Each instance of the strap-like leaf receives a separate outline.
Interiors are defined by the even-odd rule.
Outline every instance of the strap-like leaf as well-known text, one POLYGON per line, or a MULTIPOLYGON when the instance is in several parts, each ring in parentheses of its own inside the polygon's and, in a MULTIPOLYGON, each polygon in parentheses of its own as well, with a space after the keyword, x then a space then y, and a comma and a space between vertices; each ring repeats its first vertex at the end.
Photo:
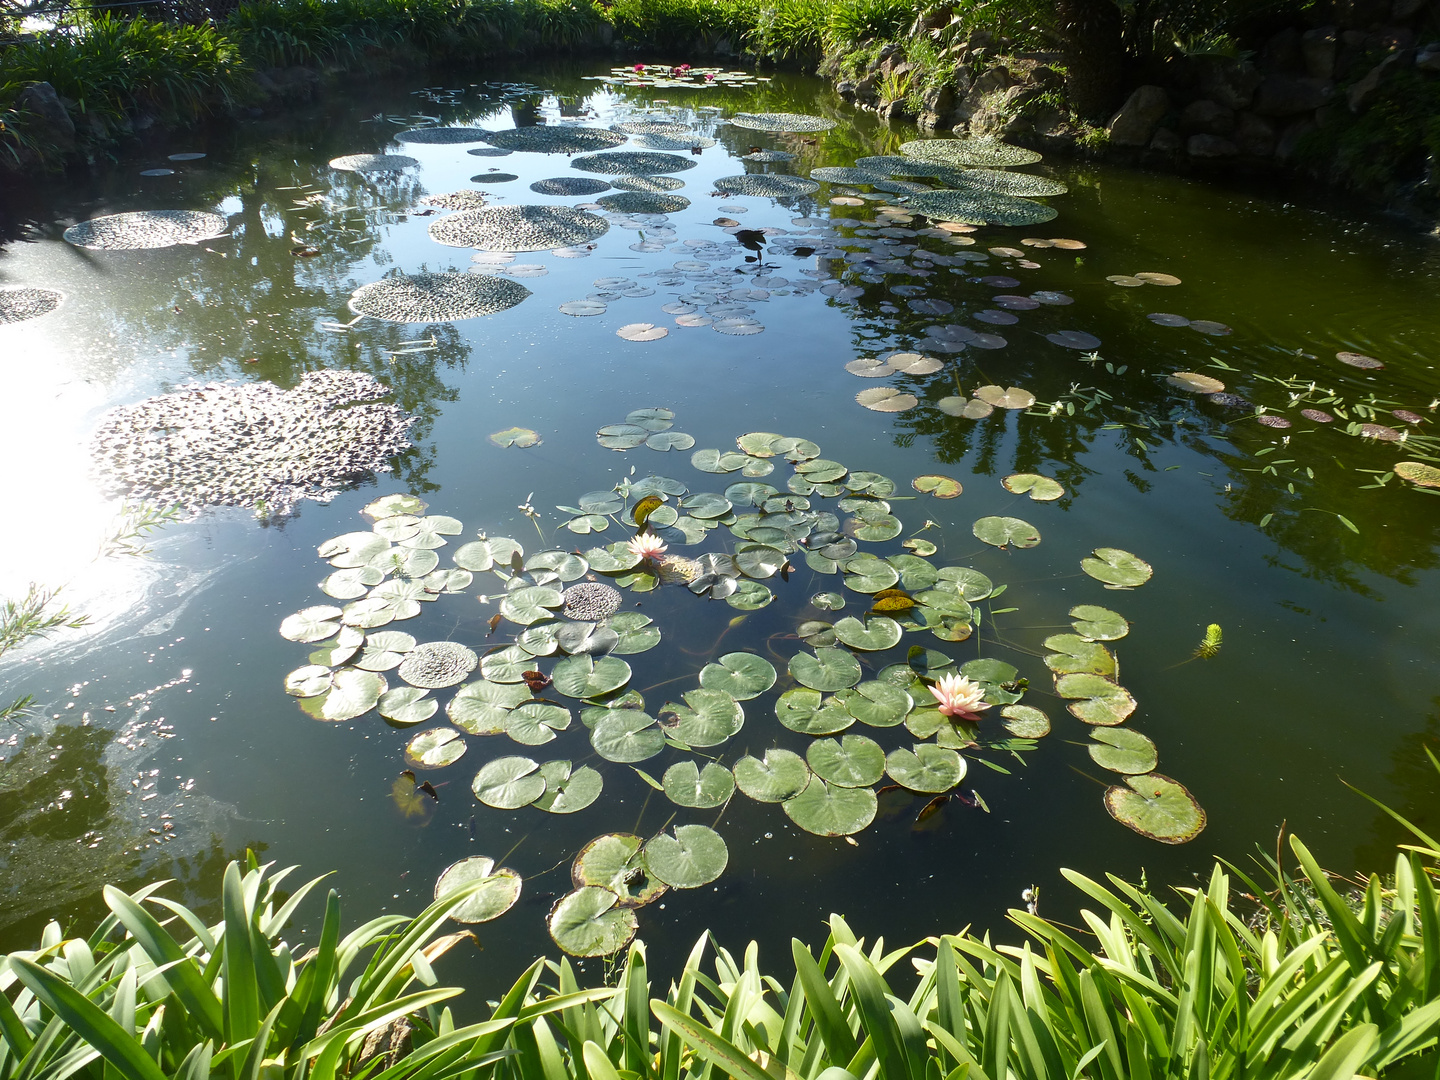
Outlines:
POLYGON ((797 976, 803 987, 806 1002, 831 1061, 848 1062, 856 1055, 857 1043, 831 987, 805 945, 796 939, 792 939, 792 955, 796 966, 797 976))
POLYGON ((103 891, 105 902, 119 921, 156 965, 170 965, 164 973, 164 979, 188 1012, 212 1039, 220 1040, 224 1038, 223 1016, 220 1002, 204 980, 198 964, 188 956, 165 928, 128 895, 108 884, 103 891))
POLYGON ((1351 1080, 1369 1057, 1378 1042, 1378 1030, 1374 1024, 1361 1024, 1336 1040, 1308 1075, 1307 1080, 1351 1080))
MULTIPOLYGON (((664 1026, 673 1030, 703 1059, 715 1065, 735 1080, 775 1080, 733 1044, 723 1039, 708 1028, 662 1001, 651 1000, 651 1009, 664 1026)), ((618 1075, 606 1076, 597 1071, 591 1059, 591 1048, 595 1044, 587 1042, 585 1049, 586 1063, 591 1072, 592 1080, 618 1080, 618 1075)), ((595 1047, 596 1053, 603 1059, 603 1054, 595 1047)))

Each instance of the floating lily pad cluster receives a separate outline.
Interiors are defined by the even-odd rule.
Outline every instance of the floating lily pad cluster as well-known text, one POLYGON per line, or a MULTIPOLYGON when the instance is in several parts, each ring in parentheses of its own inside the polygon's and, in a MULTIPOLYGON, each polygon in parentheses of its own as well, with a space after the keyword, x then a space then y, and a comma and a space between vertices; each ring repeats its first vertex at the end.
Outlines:
POLYGON ((331 160, 329 164, 332 169, 370 174, 396 174, 420 164, 417 159, 403 155, 373 154, 357 154, 341 156, 331 160))
MULTIPOLYGON (((286 677, 286 689, 313 718, 343 722, 375 710, 393 726, 418 728, 444 710, 447 723, 418 729, 404 747, 411 770, 445 769, 476 747, 486 754, 470 785, 477 801, 500 812, 576 813, 598 802, 619 768, 632 772, 681 811, 716 811, 737 794, 778 807, 797 827, 820 837, 850 837, 874 822, 881 798, 927 798, 926 817, 945 804, 986 754, 1027 752, 1052 726, 1044 711, 1023 702, 1027 684, 1013 665, 992 657, 957 661, 952 646, 970 638, 1000 587, 975 567, 934 563, 935 545, 906 531, 893 510, 894 480, 823 457, 816 442, 769 432, 749 432, 727 448, 694 450, 689 464, 710 481, 698 486, 669 475, 632 476, 560 506, 569 534, 619 533, 624 539, 575 550, 528 551, 515 538, 465 536, 464 526, 411 495, 386 495, 363 508, 373 527, 333 538, 317 550, 332 566, 320 589, 334 602, 307 607, 282 621, 281 635, 312 647, 307 663, 286 677), (744 649, 717 653, 689 685, 671 685, 666 702, 651 704, 632 684, 630 658, 663 644, 663 630, 633 601, 661 587, 745 613, 768 607, 799 571, 832 577, 835 586, 800 603, 782 662, 744 649), (399 628, 447 596, 477 587, 496 608, 490 642, 428 641, 399 628), (954 682, 969 704, 954 712, 936 682, 954 682), (539 752, 564 737, 567 753, 539 752), (587 747, 581 752, 570 731, 583 730, 587 747), (510 746, 472 742, 505 736, 510 746), (664 770, 645 764, 663 754, 664 770)), ((1153 743, 1121 725, 1136 709, 1107 643, 1124 638, 1130 624, 1112 610, 1085 604, 1071 610, 1073 632, 1047 638, 1045 661, 1072 713, 1095 729, 1091 757, 1127 779, 1105 793, 1108 811, 1130 827, 1168 843, 1189 839, 1204 825, 1203 813, 1180 785, 1157 773, 1153 743)), ((653 836, 609 832, 584 847, 572 867, 573 890, 554 903, 547 924, 558 945, 576 955, 603 955, 624 946, 638 926, 635 910, 670 889, 696 888, 716 880, 729 860, 725 840, 711 825, 683 822, 653 836)), ((673 411, 647 407, 602 431, 601 442, 618 450, 662 440, 664 449, 690 449, 694 440, 673 431, 673 411)), ((1134 554, 1101 547, 1082 565, 1086 573, 1116 590, 1143 584, 1152 570, 1134 554)), ((519 897, 518 874, 468 859, 445 872, 495 879, 473 917, 495 917, 519 897)), ((1024 548, 1040 543, 1040 532, 1019 518, 985 517, 972 530, 987 545, 1024 548)), ((1059 483, 1032 472, 1006 478, 1006 488, 1045 503, 1064 495, 1059 483)), ((952 496, 937 477, 917 479, 915 489, 952 496)))
POLYGON ((477 127, 447 127, 435 126, 408 129, 397 134, 396 140, 403 143, 427 145, 457 145, 487 141, 492 133, 477 127))
POLYGON ((463 320, 493 314, 516 306, 531 295, 530 290, 514 281, 486 274, 464 273, 422 273, 409 275, 396 273, 357 289, 352 295, 349 306, 356 313, 383 320, 404 323, 421 323, 463 320))
POLYGON ((152 210, 131 212, 105 216, 78 223, 65 231, 64 240, 79 247, 101 250, 137 250, 165 248, 183 244, 194 244, 223 235, 227 225, 226 217, 216 213, 179 210, 152 210))
POLYGON ((301 498, 327 502, 343 487, 370 473, 388 470, 394 455, 409 447, 408 428, 414 421, 401 408, 384 400, 390 389, 364 373, 324 370, 307 373, 288 391, 269 383, 215 384, 188 387, 111 410, 100 420, 91 443, 100 482, 120 496, 197 509, 206 506, 251 506, 269 515, 286 515, 301 498))
POLYGON ((698 67, 640 63, 635 65, 612 68, 608 76, 583 76, 586 80, 625 86, 688 89, 707 89, 721 87, 743 87, 769 82, 769 77, 757 75, 752 71, 730 70, 718 67, 698 67))
POLYGON ((503 150, 558 154, 573 154, 607 149, 624 144, 629 137, 624 134, 599 128, 565 125, 539 125, 484 133, 483 141, 503 150))
POLYGON ((596 240, 608 231, 609 225, 603 218, 584 210, 566 206, 510 205, 464 211, 437 220, 428 227, 431 238, 441 244, 498 252, 519 252, 545 250, 581 244, 596 240))

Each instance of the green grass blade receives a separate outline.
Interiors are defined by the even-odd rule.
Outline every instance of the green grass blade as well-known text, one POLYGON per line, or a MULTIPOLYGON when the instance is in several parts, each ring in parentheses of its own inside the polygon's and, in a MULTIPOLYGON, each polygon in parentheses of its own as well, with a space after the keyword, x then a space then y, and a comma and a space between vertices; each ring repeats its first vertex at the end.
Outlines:
POLYGON ((146 911, 128 895, 108 884, 103 891, 105 901, 118 920, 157 966, 168 966, 162 977, 188 1012, 210 1037, 217 1040, 224 1038, 224 1019, 221 1003, 203 977, 198 964, 184 952, 171 935, 146 911))
POLYGON ((857 1044, 830 984, 805 945, 796 939, 792 939, 792 953, 798 977, 803 986, 806 1003, 813 1018, 819 1035, 832 1062, 848 1062, 856 1056, 857 1044))
MULTIPOLYGON (((651 1000, 651 1010, 664 1026, 675 1031, 700 1057, 716 1066, 735 1080, 775 1080, 733 1044, 724 1039, 691 1017, 680 1012, 661 1000, 651 1000)), ((591 1063, 590 1047, 595 1044, 586 1043, 586 1066, 591 1068, 592 1080, 618 1080, 618 1077, 605 1076, 596 1072, 591 1063)))
POLYGON ((238 864, 231 862, 224 873, 222 895, 225 928, 220 946, 223 950, 225 1029, 225 1042, 232 1045, 253 1036, 260 1023, 258 985, 251 948, 250 920, 238 864))

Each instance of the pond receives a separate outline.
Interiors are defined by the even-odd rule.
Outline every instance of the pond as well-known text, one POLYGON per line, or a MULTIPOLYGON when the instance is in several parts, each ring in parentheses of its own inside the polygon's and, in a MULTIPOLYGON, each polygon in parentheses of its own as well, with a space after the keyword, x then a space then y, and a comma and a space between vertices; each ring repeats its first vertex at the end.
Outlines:
POLYGON ((8 196, 0 284, 56 289, 64 301, 47 315, 0 325, 12 513, 1 541, 0 586, 59 585, 91 624, 9 654, 4 699, 32 694, 36 711, 2 732, 4 948, 29 946, 47 919, 95 912, 100 881, 201 883, 252 846, 262 859, 331 871, 353 921, 428 902, 441 872, 463 858, 490 858, 522 879, 496 878, 482 950, 454 963, 480 990, 509 980, 556 932, 578 953, 622 942, 635 925, 661 965, 676 965, 705 926, 733 948, 753 938, 783 964, 790 937, 823 937, 822 919, 842 911, 859 933, 896 942, 967 925, 1001 930, 1004 912, 1039 890, 1039 910, 1074 919, 1078 901, 1058 869, 1185 885, 1217 855, 1241 862, 1284 826, 1340 871, 1384 867, 1387 821, 1341 780, 1424 818, 1435 777, 1417 765, 1440 723, 1436 593, 1440 255, 1433 243, 1353 210, 1276 190, 1047 161, 975 177, 965 199, 927 194, 917 132, 877 125, 818 80, 782 74, 617 75, 606 61, 378 81, 283 118, 153 144, 85 177, 8 196), (102 250, 67 228, 105 215, 174 209, 222 215, 142 226, 194 228, 192 242, 151 250, 102 250), (116 486, 193 506, 177 520, 137 539, 116 486), (972 228, 955 205, 1042 219, 1033 205, 993 192, 1069 190, 1039 199, 1051 221, 972 228), (345 155, 402 154, 392 172, 331 168, 345 155), (928 681, 962 672, 976 682, 935 707, 928 681), (795 113, 825 121, 730 122, 737 114, 795 113), (647 905, 613 908, 596 881, 647 905), (452 136, 404 135, 415 128, 482 128, 452 136), (665 549, 631 552, 644 529, 665 549))

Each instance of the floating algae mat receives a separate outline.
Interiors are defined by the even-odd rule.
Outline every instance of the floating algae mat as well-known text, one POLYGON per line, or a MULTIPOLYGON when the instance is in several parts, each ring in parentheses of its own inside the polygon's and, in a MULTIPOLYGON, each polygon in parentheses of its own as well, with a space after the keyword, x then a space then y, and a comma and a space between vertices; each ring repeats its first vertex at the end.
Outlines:
POLYGON ((1241 863, 1285 821, 1345 873, 1387 863, 1385 823, 1333 777, 1420 814, 1434 794, 1409 765, 1436 719, 1430 615, 1440 457, 1434 250, 1391 226, 1280 198, 1055 158, 1021 145, 880 126, 799 75, 580 60, 497 78, 427 75, 423 87, 373 79, 324 116, 227 131, 198 166, 172 162, 153 144, 89 187, 61 178, 7 216, 27 230, 0 246, 0 377, 14 453, 6 566, 16 582, 66 583, 64 599, 103 620, 4 669, 5 691, 46 705, 3 736, 0 769, 49 795, 19 804, 10 827, 13 947, 32 947, 35 916, 82 920, 96 880, 160 879, 245 853, 330 870, 356 919, 417 911, 450 883, 483 883, 461 914, 486 951, 449 956, 484 991, 540 954, 606 957, 638 935, 662 980, 705 926, 771 955, 839 911, 897 942, 966 923, 998 932, 1024 892, 1050 917, 1075 923, 1079 898, 1057 868, 1186 887, 1213 854, 1241 863), (169 503, 190 511, 146 539, 147 561, 91 553, 129 549, 169 503), (76 221, 95 239, 169 246, 104 252, 60 239, 76 221), (329 168, 336 155, 370 153, 373 172, 329 168))
POLYGON ((115 214, 82 222, 65 230, 64 239, 79 247, 107 250, 138 250, 164 248, 184 244, 193 244, 220 236, 226 228, 226 219, 221 215, 207 212, 172 210, 158 210, 115 214))

